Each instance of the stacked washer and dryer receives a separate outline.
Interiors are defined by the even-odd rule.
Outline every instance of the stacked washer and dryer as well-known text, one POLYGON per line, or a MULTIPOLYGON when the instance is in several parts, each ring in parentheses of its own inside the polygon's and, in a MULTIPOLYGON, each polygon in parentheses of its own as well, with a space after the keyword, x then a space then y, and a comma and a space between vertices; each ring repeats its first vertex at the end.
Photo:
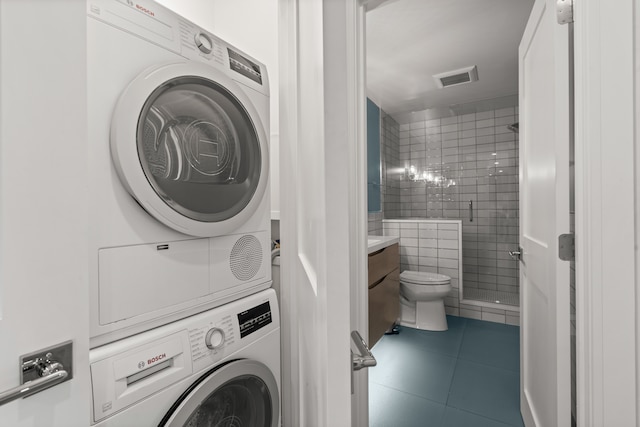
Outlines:
POLYGON ((265 65, 205 30, 150 0, 87 0, 88 63, 90 224, 90 361, 93 395, 92 426, 161 426, 238 425, 275 426, 279 424, 280 331, 277 298, 271 286, 269 167, 268 163, 269 87, 265 65))

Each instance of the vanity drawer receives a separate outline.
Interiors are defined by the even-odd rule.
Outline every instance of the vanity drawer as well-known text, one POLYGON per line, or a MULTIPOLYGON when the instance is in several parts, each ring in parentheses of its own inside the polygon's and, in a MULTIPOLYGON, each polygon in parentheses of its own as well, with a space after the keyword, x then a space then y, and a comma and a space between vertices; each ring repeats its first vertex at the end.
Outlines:
POLYGON ((393 244, 376 252, 369 254, 368 259, 368 286, 370 287, 392 271, 398 268, 399 264, 399 254, 398 243, 393 244))
POLYGON ((369 289, 369 300, 368 304, 369 308, 369 342, 370 349, 397 320, 399 315, 399 270, 396 265, 396 269, 392 271, 379 283, 369 289))

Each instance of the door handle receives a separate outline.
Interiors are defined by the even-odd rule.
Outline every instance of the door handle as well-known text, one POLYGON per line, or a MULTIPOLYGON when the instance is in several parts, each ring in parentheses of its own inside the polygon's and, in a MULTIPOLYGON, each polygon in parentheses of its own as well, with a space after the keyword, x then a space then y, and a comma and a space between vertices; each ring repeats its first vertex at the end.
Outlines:
POLYGON ((517 251, 508 251, 509 254, 513 260, 520 261, 521 259, 521 250, 517 251))
POLYGON ((353 371, 355 371, 370 367, 376 366, 377 362, 367 345, 359 333, 360 332, 353 330, 351 334, 352 339, 359 353, 357 355, 351 352, 352 360, 352 367, 353 371))
POLYGON ((58 384, 72 379, 72 342, 70 341, 60 345, 34 353, 21 356, 20 375, 21 373, 21 385, 0 393, 0 406, 20 398, 25 398, 58 384))

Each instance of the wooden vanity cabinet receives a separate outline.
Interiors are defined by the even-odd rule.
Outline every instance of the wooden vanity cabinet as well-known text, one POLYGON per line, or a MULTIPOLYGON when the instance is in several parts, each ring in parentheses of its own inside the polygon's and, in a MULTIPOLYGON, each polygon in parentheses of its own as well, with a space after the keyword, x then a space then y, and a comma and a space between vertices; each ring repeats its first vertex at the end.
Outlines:
POLYGON ((369 333, 368 342, 370 349, 397 320, 399 313, 399 251, 398 244, 396 243, 372 253, 368 256, 369 320, 369 333))

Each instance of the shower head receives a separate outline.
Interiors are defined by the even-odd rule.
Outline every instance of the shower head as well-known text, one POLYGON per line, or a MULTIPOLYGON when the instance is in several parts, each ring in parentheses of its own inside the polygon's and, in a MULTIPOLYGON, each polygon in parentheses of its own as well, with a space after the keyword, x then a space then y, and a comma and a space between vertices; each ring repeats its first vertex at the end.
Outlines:
POLYGON ((519 122, 518 122, 511 124, 506 127, 513 132, 518 133, 519 133, 519 122))

